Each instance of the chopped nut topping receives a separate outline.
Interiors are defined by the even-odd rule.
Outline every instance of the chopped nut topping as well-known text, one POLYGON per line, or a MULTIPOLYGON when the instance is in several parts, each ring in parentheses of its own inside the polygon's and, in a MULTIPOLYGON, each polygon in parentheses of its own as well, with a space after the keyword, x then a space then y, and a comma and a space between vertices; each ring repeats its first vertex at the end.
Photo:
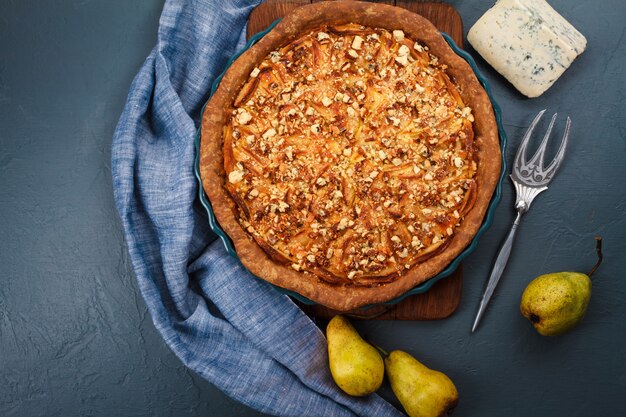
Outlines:
POLYGON ((327 33, 323 32, 319 32, 317 35, 317 40, 320 41, 321 41, 325 39, 329 39, 330 37, 327 33))
POLYGON ((322 279, 330 275, 338 282, 370 285, 383 276, 401 275, 421 261, 432 248, 451 236, 462 222, 458 209, 474 189, 476 168, 472 153, 476 143, 465 143, 474 137, 471 131, 472 109, 462 102, 442 64, 421 45, 398 30, 392 32, 348 24, 348 30, 332 30, 322 27, 271 53, 251 71, 241 103, 235 103, 225 135, 230 134, 234 166, 225 166, 228 177, 225 187, 234 198, 241 226, 257 240, 261 240, 288 259, 287 266, 296 271, 313 274, 323 271, 322 279), (320 59, 310 66, 313 47, 318 49, 320 59))
POLYGON ((244 175, 244 172, 239 170, 235 170, 230 172, 228 177, 230 183, 235 184, 239 182, 243 179, 244 175))
POLYGON ((462 110, 462 116, 467 118, 470 122, 472 122, 474 121, 474 117, 473 117, 471 108, 469 107, 464 107, 462 110))
POLYGON ((361 46, 363 42, 363 38, 357 35, 356 35, 352 43, 352 49, 359 50, 361 49, 361 46))
POLYGON ((276 136, 277 133, 275 129, 274 128, 270 128, 262 135, 263 139, 267 139, 276 136))
POLYGON ((344 217, 345 218, 342 218, 338 224, 337 229, 341 231, 342 230, 343 230, 347 227, 348 227, 349 220, 348 219, 344 217))
POLYGON ((401 55, 403 56, 397 56, 395 59, 396 62, 403 66, 406 66, 408 63, 408 57, 405 55, 401 55))
POLYGON ((285 212, 288 207, 289 209, 289 204, 286 203, 281 201, 280 203, 279 201, 278 210, 281 212, 285 212))
POLYGON ((247 112, 245 110, 239 114, 237 117, 238 124, 245 125, 252 120, 252 115, 251 115, 247 112))

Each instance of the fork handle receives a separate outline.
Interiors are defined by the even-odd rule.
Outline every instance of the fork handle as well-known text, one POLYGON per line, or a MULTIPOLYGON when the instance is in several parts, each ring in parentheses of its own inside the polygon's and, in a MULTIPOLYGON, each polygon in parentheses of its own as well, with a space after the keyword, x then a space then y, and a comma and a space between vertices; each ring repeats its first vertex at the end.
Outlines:
POLYGON ((515 238, 518 226, 525 211, 518 209, 516 218, 513 223, 512 227, 502 245, 497 257, 490 275, 486 289, 481 300, 478 312, 473 326, 472 331, 476 329, 483 315, 497 285, 508 262, 515 238))
POLYGON ((499 252, 493 267, 485 294, 490 298, 496 286, 499 281, 508 262, 519 224, 521 223, 522 212, 518 211, 517 216, 499 252))

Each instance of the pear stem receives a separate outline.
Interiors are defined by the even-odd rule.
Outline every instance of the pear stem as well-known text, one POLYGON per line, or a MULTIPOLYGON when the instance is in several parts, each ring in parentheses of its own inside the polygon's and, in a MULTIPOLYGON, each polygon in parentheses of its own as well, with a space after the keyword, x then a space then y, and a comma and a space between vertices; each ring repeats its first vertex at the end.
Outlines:
POLYGON ((383 357, 383 358, 387 358, 389 355, 389 353, 379 346, 372 341, 369 337, 365 337, 365 341, 375 348, 383 357))
POLYGON ((380 347, 375 344, 372 344, 381 354, 384 358, 387 358, 389 355, 389 353, 380 347))
POLYGON ((599 235, 595 237, 596 241, 596 251, 598 258, 597 262, 596 263, 592 269, 588 274, 590 278, 595 272, 598 268, 602 262, 603 258, 602 249, 602 239, 599 235))

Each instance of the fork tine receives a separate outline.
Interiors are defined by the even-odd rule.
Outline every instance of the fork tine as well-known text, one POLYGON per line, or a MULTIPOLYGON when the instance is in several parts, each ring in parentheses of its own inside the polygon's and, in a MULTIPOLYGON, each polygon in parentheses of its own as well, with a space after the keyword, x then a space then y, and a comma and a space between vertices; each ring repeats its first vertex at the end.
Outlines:
POLYGON ((547 175, 549 176, 553 174, 557 170, 561 163, 564 158, 565 151, 567 146, 570 129, 571 124, 571 120, 569 116, 567 118, 562 141, 560 146, 554 159, 546 169, 547 175))
POLYGON ((536 116, 524 135, 518 149, 515 159, 515 166, 521 166, 526 165, 525 158, 526 149, 533 131, 536 126, 544 113, 545 113, 546 109, 542 109, 536 116))
POLYGON ((556 112, 552 117, 550 123, 542 141, 538 149, 534 155, 528 163, 528 164, 532 165, 536 165, 543 168, 544 166, 544 160, 547 144, 557 116, 556 112))

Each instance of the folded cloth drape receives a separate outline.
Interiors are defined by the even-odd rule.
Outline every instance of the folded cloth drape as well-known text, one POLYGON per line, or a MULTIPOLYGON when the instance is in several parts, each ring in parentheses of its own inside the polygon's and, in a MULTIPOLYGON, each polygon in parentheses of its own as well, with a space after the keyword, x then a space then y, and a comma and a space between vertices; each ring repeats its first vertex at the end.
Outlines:
POLYGON ((402 414, 377 395, 356 399, 345 395, 334 384, 328 370, 325 338, 320 330, 292 301, 249 273, 237 260, 227 255, 220 242, 212 243, 206 218, 196 199, 198 188, 193 172, 195 135, 202 105, 206 101, 211 83, 237 48, 243 47, 246 20, 250 11, 259 1, 228 0, 171 0, 166 2, 160 20, 157 45, 146 60, 132 83, 126 105, 114 135, 112 150, 112 171, 115 199, 138 284, 155 325, 167 344, 186 365, 236 400, 265 413, 283 416, 396 416, 402 414))

